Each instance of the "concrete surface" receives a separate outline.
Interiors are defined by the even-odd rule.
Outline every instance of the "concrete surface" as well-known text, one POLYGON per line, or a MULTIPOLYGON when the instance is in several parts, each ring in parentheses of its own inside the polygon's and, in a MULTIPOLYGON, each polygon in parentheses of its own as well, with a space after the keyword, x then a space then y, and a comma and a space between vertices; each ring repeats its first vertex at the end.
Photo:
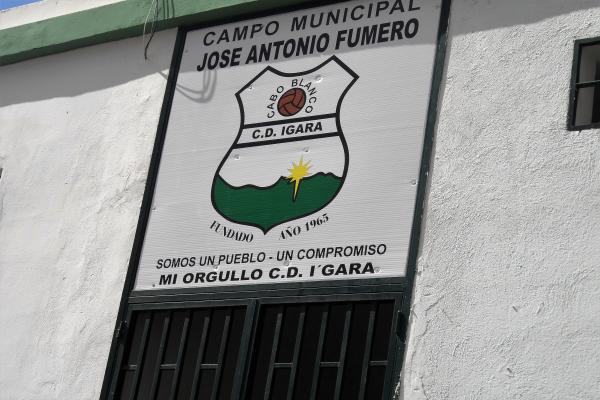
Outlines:
POLYGON ((137 38, 81 49, 0 68, 0 166, 3 170, 0 185, 0 316, 2 336, 0 345, 0 400, 77 400, 98 399, 136 226, 175 37, 175 31, 166 31, 156 35, 150 49, 150 61, 144 62, 141 40, 137 38))
POLYGON ((600 399, 600 130, 566 131, 566 123, 574 39, 600 36, 600 3, 596 0, 453 0, 447 68, 445 73, 422 242, 401 397, 407 400, 543 399, 586 400, 600 399))

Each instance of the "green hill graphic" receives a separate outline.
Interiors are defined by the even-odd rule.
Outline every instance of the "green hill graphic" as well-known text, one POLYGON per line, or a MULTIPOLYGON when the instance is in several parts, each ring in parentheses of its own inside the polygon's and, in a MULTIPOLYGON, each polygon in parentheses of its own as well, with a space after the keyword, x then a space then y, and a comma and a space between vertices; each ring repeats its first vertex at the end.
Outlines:
POLYGON ((293 199, 294 185, 288 178, 282 177, 274 184, 264 188, 251 185, 236 187, 230 185, 217 174, 213 186, 213 203, 218 212, 231 221, 241 224, 256 226, 266 232, 275 226, 285 222, 305 216, 315 212, 322 208, 334 198, 343 183, 342 179, 330 173, 319 173, 302 180, 295 200, 293 199))

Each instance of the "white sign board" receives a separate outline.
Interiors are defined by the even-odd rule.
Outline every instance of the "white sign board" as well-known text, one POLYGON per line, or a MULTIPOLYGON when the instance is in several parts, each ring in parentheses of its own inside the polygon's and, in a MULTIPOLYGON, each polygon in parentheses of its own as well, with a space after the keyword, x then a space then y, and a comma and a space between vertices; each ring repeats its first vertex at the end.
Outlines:
POLYGON ((440 0, 399 0, 395 1, 352 1, 189 31, 185 41, 136 282, 134 290, 139 290, 398 277, 405 275, 439 23, 440 0))

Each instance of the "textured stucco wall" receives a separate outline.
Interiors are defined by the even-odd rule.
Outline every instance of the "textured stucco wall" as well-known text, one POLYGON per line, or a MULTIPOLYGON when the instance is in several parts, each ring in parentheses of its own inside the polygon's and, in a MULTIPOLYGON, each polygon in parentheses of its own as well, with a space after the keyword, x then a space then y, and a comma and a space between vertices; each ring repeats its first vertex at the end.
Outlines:
POLYGON ((28 61, 0 68, 0 167, 4 170, 0 182, 0 317, 2 336, 0 343, 0 400, 98 399, 140 206, 176 32, 166 31, 156 35, 150 49, 150 60, 145 62, 140 38, 110 43, 28 61))
POLYGON ((405 400, 537 399, 588 400, 600 399, 600 130, 573 132, 565 130, 574 39, 600 36, 600 3, 596 0, 453 0, 448 59, 440 111, 411 322, 402 393, 405 400))

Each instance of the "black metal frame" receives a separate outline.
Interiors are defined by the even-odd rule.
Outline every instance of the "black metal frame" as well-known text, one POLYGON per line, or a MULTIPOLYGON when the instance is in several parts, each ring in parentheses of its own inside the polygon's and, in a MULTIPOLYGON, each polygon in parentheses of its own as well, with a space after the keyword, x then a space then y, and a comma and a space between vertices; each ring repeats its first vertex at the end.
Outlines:
MULTIPOLYGON (((128 307, 125 323, 130 326, 135 312, 142 311, 174 310, 202 308, 212 308, 238 306, 245 306, 246 310, 238 360, 240 366, 236 372, 232 398, 237 398, 246 391, 246 384, 249 372, 247 367, 252 359, 256 332, 253 328, 261 316, 261 306, 274 304, 278 305, 303 303, 344 302, 388 300, 394 301, 394 313, 391 324, 390 341, 388 347, 388 361, 384 363, 369 361, 371 341, 366 346, 370 349, 365 352, 360 388, 363 393, 366 387, 366 366, 387 366, 384 384, 385 397, 390 397, 394 388, 391 384, 399 361, 397 349, 402 339, 396 334, 403 300, 403 293, 396 291, 383 291, 378 293, 341 295, 333 294, 318 296, 270 297, 265 299, 260 297, 232 300, 208 300, 173 302, 148 302, 132 304, 128 307)), ((126 345, 124 340, 119 344, 115 360, 115 364, 107 394, 109 400, 114 399, 126 345)), ((155 392, 160 371, 166 369, 178 371, 181 366, 182 343, 187 339, 185 331, 180 340, 178 360, 175 364, 161 364, 162 357, 157 358, 151 392, 155 392)), ((336 394, 340 392, 344 359, 343 350, 340 362, 323 362, 317 356, 318 364, 314 371, 317 377, 321 367, 339 367, 336 382, 336 394)), ((159 352, 164 353, 168 325, 164 325, 162 331, 159 352)), ((374 327, 374 310, 371 309, 367 338, 372 338, 371 334, 374 327)), ((347 317, 342 342, 342 350, 347 342, 349 331, 349 320, 347 317)), ((322 323, 318 348, 322 350, 326 323, 322 323)), ((271 369, 289 367, 294 368, 294 362, 290 365, 280 365, 272 359, 270 363, 271 369)), ((139 373, 141 358, 134 364, 127 368, 139 373)), ((142 341, 146 343, 150 323, 146 322, 142 341)), ((196 368, 209 368, 218 369, 219 365, 197 365, 196 368)), ((313 393, 316 389, 317 379, 313 378, 313 393)), ((184 323, 184 331, 188 325, 189 314, 184 323)), ((143 357, 141 349, 137 357, 143 357)), ((295 359, 299 350, 296 345, 295 359)), ((203 331, 203 341, 206 335, 203 331)), ((177 385, 176 379, 172 385, 177 385)), ((276 341, 272 346, 277 347, 276 341)), ((140 382, 136 379, 136 386, 140 382)))
MULTIPOLYGON (((328 282, 310 282, 212 288, 197 288, 132 292, 145 235, 173 98, 187 32, 191 30, 330 4, 349 0, 327 0, 310 2, 232 18, 216 20, 205 24, 180 27, 177 34, 161 111, 138 221, 105 373, 100 399, 107 400, 115 388, 124 351, 126 333, 133 311, 142 310, 173 309, 191 307, 246 305, 256 316, 245 322, 241 351, 244 355, 245 364, 235 374, 244 373, 251 357, 252 328, 259 315, 254 309, 262 304, 351 300, 394 299, 394 318, 392 324, 396 333, 390 340, 389 351, 390 364, 387 368, 384 389, 387 398, 392 398, 394 377, 398 377, 402 366, 408 321, 420 242, 422 221, 438 108, 438 100, 445 64, 451 0, 441 0, 441 8, 426 124, 406 270, 406 277, 357 280, 343 280, 328 282)), ((235 388, 234 395, 240 396, 245 390, 245 378, 241 387, 235 388)))
MULTIPOLYGON (((247 311, 244 326, 244 336, 241 341, 246 345, 240 347, 240 361, 245 361, 246 355, 243 350, 247 350, 248 341, 251 333, 253 320, 252 316, 256 302, 249 300, 220 300, 211 301, 211 300, 191 302, 143 303, 130 305, 127 310, 126 318, 124 320, 125 326, 130 326, 134 312, 148 310, 169 310, 216 307, 231 306, 247 306, 247 311)), ((113 400, 118 382, 122 360, 125 353, 125 341, 121 340, 118 347, 114 362, 115 363, 110 380, 110 385, 107 389, 106 398, 113 400)), ((160 352, 164 351, 167 329, 165 326, 161 335, 161 339, 160 352)), ((155 369, 155 376, 153 380, 153 386, 155 386, 158 380, 157 374, 163 365, 157 365, 155 369)), ((148 326, 144 326, 144 341, 147 340, 148 326)), ((136 364, 136 373, 139 372, 141 362, 140 358, 136 364)), ((174 369, 178 369, 180 366, 181 359, 180 355, 174 369)), ((182 336, 181 342, 185 342, 185 332, 182 336)), ((204 332, 202 341, 206 340, 206 332, 204 332)), ((179 353, 183 350, 180 342, 179 353)), ((138 355, 141 356, 143 352, 141 350, 138 355)), ((188 320, 184 324, 187 327, 188 320)), ((161 358, 160 356, 157 361, 160 362, 161 358)), ((196 368, 204 367, 201 365, 196 368)), ((235 374, 238 375, 240 370, 235 374)), ((137 387, 137 379, 135 384, 137 387)))
MULTIPOLYGON (((254 320, 257 321, 260 317, 260 309, 259 305, 267 304, 316 303, 332 301, 340 302, 349 301, 390 300, 394 300, 394 314, 391 325, 393 333, 397 333, 398 320, 400 316, 399 310, 401 309, 403 298, 403 292, 393 291, 387 292, 383 291, 378 293, 358 294, 341 295, 339 294, 331 294, 323 296, 276 297, 263 299, 258 299, 252 300, 258 309, 254 320)), ((391 334, 388 352, 389 366, 386 370, 384 386, 384 396, 390 399, 394 388, 391 382, 394 375, 395 367, 399 360, 399 354, 395 351, 401 339, 398 335, 391 334)), ((317 388, 318 376, 320 368, 326 364, 331 364, 320 361, 320 353, 317 358, 319 365, 315 365, 314 376, 311 389, 311 398, 313 398, 317 388)), ((335 366, 339 368, 337 375, 335 392, 338 396, 334 399, 339 400, 340 389, 343 365, 344 362, 343 349, 341 359, 335 366)), ((247 380, 249 372, 246 367, 252 356, 254 337, 252 335, 247 359, 244 368, 246 375, 242 384, 243 389, 240 393, 245 393, 247 380)), ((322 352, 324 335, 326 327, 326 318, 321 325, 321 331, 319 337, 319 352, 322 352)), ((346 317, 342 345, 342 349, 346 346, 348 337, 348 325, 349 319, 346 317)), ((366 387, 366 373, 361 378, 361 391, 364 391, 366 387)), ((373 329, 372 321, 370 319, 369 330, 373 329)), ((363 367, 369 361, 363 359, 363 367)), ((365 352, 365 359, 367 357, 370 352, 365 352)), ((274 359, 270 364, 274 366, 274 359)), ((367 333, 367 337, 371 336, 367 333)))
POLYGON ((596 38, 591 38, 576 40, 574 43, 574 53, 572 67, 571 80, 567 126, 567 130, 580 130, 596 128, 600 128, 600 122, 581 125, 575 125, 576 112, 577 108, 578 90, 587 87, 600 87, 600 80, 583 82, 579 82, 579 73, 581 61, 582 49, 585 46, 600 44, 600 37, 594 37, 596 38))

